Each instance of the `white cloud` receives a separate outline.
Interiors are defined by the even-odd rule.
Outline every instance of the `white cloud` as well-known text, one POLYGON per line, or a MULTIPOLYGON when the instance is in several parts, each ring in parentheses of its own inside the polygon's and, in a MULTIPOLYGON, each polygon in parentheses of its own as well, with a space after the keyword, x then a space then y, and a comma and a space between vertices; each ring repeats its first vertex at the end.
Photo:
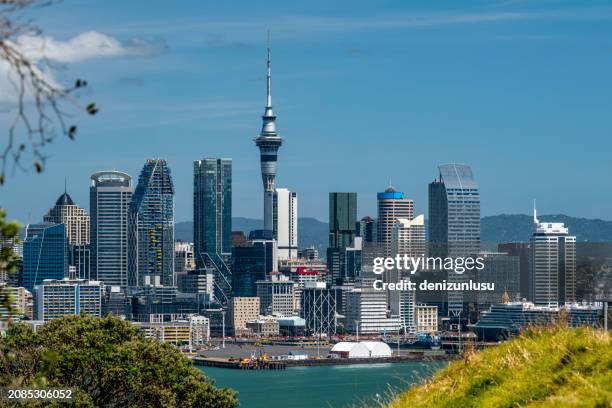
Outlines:
POLYGON ((107 58, 127 56, 145 56, 159 53, 165 48, 164 44, 147 42, 140 40, 133 40, 127 43, 123 43, 113 37, 94 31, 89 31, 80 34, 66 41, 59 41, 51 37, 23 35, 17 39, 17 45, 24 54, 35 60, 39 60, 43 58, 63 63, 75 63, 96 58, 107 58))
MULTIPOLYGON (((108 35, 94 31, 88 31, 80 34, 66 41, 61 41, 51 37, 24 35, 17 38, 12 44, 37 65, 48 82, 55 86, 60 87, 49 67, 42 63, 43 59, 53 62, 65 64, 76 63, 99 58, 111 58, 131 56, 145 56, 158 54, 166 48, 163 43, 148 42, 136 39, 126 42, 122 42, 108 35)), ((10 109, 18 99, 18 90, 16 86, 18 79, 16 73, 5 60, 0 60, 0 109, 10 109)), ((26 100, 30 100, 29 95, 26 95, 26 100)))

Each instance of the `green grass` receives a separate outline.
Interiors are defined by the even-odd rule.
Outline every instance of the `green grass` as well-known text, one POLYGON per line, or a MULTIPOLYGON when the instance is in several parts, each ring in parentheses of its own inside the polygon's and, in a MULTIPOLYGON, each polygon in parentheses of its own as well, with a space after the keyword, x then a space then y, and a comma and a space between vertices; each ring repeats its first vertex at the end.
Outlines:
POLYGON ((502 345, 479 352, 467 352, 462 360, 455 361, 424 384, 412 388, 397 397, 387 408, 445 407, 612 407, 612 336, 602 331, 585 328, 573 329, 562 326, 557 328, 532 330, 502 345))

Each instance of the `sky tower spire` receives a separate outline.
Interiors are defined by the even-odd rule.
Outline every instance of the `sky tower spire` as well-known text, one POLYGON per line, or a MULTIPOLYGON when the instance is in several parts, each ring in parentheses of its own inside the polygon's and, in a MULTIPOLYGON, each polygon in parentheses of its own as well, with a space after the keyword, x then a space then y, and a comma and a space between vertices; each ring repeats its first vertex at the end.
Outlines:
POLYGON ((270 32, 268 29, 267 51, 267 101, 266 108, 272 108, 271 84, 271 60, 270 37, 270 32))
POLYGON ((277 153, 282 143, 282 138, 276 133, 276 117, 273 112, 272 107, 271 82, 271 59, 270 36, 268 30, 267 63, 266 87, 267 95, 266 105, 262 119, 262 129, 258 137, 254 140, 260 151, 260 163, 264 192, 264 229, 269 230, 274 230, 273 219, 273 199, 275 188, 275 180, 277 169, 277 153))

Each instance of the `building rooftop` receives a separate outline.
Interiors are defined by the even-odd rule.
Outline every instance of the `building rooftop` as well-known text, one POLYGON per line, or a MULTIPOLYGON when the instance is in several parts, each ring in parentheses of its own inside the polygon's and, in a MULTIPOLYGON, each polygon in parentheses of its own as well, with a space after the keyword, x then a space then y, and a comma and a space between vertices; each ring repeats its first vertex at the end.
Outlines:
POLYGON ((75 204, 69 194, 65 192, 58 198, 56 202, 56 206, 62 206, 71 205, 75 205, 75 204))

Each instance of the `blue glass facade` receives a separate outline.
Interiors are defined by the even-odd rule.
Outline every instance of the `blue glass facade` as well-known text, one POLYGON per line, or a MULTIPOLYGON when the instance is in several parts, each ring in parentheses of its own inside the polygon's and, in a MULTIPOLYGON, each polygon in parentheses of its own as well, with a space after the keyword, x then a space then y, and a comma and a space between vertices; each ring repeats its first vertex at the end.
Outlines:
POLYGON ((252 297, 257 296, 257 287, 256 282, 267 278, 274 267, 274 241, 255 241, 249 246, 234 247, 233 251, 232 284, 233 296, 242 297, 252 297))
POLYGON ((174 208, 173 204, 174 190, 169 167, 165 160, 155 159, 147 161, 140 175, 138 183, 129 206, 129 286, 142 286, 148 281, 153 284, 158 280, 163 285, 174 286, 174 208))
POLYGON ((394 191, 387 191, 385 192, 381 192, 377 193, 377 200, 396 199, 404 199, 406 195, 402 192, 394 191))
POLYGON ((23 286, 33 293, 34 286, 39 284, 45 279, 62 279, 67 276, 69 261, 68 241, 66 237, 64 224, 42 223, 44 224, 31 224, 27 226, 26 235, 23 246, 23 258, 22 281, 23 286))

